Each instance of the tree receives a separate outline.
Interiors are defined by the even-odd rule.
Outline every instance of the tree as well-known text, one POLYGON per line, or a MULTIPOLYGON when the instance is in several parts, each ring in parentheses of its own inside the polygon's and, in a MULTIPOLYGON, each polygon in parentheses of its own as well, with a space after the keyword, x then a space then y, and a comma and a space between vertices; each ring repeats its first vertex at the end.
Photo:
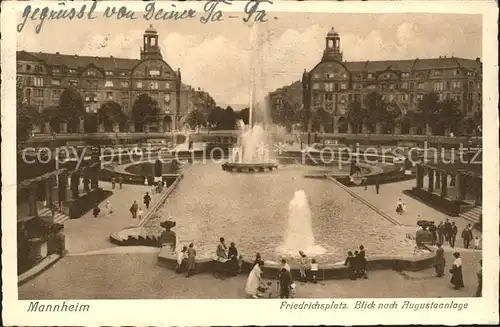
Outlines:
POLYGON ((383 118, 382 123, 382 129, 383 133, 391 134, 394 133, 394 129, 396 125, 396 123, 400 123, 402 120, 402 112, 398 105, 395 103, 389 103, 386 109, 385 117, 383 118))
POLYGON ((144 129, 145 124, 149 124, 158 121, 160 110, 157 101, 147 94, 143 93, 144 94, 139 95, 135 101, 132 108, 132 121, 135 125, 136 131, 140 131, 144 129))
POLYGON ((418 111, 416 114, 416 122, 424 128, 428 125, 432 130, 439 129, 438 121, 439 111, 439 99, 436 93, 426 93, 423 97, 418 103, 418 111))
POLYGON ((249 123, 249 108, 246 108, 237 113, 237 119, 242 120, 247 126, 249 123))
POLYGON ((371 92, 371 93, 367 95, 364 102, 366 106, 365 123, 368 125, 372 132, 374 132, 374 126, 378 123, 382 123, 387 117, 387 110, 388 104, 379 93, 375 92, 371 92))
POLYGON ((322 125, 326 128, 331 127, 332 117, 331 113, 322 108, 319 108, 312 113, 311 120, 312 130, 318 131, 319 130, 322 125))
POLYGON ((439 103, 439 109, 437 117, 437 124, 441 127, 441 131, 444 132, 447 130, 455 134, 459 132, 461 128, 462 124, 461 123, 464 116, 463 112, 459 108, 459 104, 456 100, 452 99, 447 99, 439 103))
POLYGON ((359 101, 354 100, 348 104, 348 106, 346 114, 346 119, 348 123, 352 125, 352 130, 355 134, 361 132, 361 127, 364 121, 366 112, 359 101))
POLYGON ((120 104, 114 101, 106 101, 99 109, 97 115, 100 121, 102 121, 104 125, 106 131, 113 131, 113 125, 116 123, 123 125, 128 119, 127 115, 124 113, 120 104))
POLYGON ((236 125, 236 115, 234 111, 231 106, 228 106, 224 111, 224 113, 222 117, 222 129, 225 130, 231 130, 235 129, 236 125))
POLYGON ((20 142, 27 140, 31 135, 31 133, 35 124, 40 123, 41 119, 41 116, 36 107, 24 103, 17 107, 16 117, 17 119, 17 141, 20 142))
POLYGON ((189 128, 194 128, 197 126, 205 126, 207 121, 206 120, 204 113, 200 110, 199 109, 195 109, 188 113, 188 115, 186 119, 186 123, 191 127, 189 128))
POLYGON ((60 125, 63 120, 62 119, 60 114, 60 110, 58 106, 51 106, 44 108, 42 112, 41 113, 42 120, 49 123, 50 127, 53 132, 59 132, 60 130, 60 125))
POLYGON ((22 142, 28 139, 31 135, 34 125, 41 121, 41 116, 36 107, 29 105, 24 99, 22 87, 18 85, 16 91, 16 111, 17 133, 17 142, 22 142))
POLYGON ((73 87, 68 87, 61 93, 59 101, 59 117, 60 121, 68 122, 68 132, 77 132, 78 130, 80 116, 81 117, 85 116, 84 100, 79 91, 73 87))
POLYGON ((212 129, 219 130, 221 129, 221 123, 223 118, 222 118, 224 114, 224 110, 220 107, 218 106, 214 106, 216 107, 211 108, 208 116, 207 119, 208 124, 210 125, 212 129))

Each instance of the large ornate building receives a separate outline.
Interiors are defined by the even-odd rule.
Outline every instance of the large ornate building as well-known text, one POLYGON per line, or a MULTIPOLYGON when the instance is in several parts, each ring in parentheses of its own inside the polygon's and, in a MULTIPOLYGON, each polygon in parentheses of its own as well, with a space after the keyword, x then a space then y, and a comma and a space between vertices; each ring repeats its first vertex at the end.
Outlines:
MULTIPOLYGON (((311 130, 311 118, 316 110, 322 109, 331 114, 332 118, 330 122, 323 122, 321 129, 327 129, 335 133, 342 132, 351 132, 351 126, 347 123, 345 115, 349 102, 356 100, 362 103, 365 96, 374 91, 378 92, 388 102, 401 111, 401 117, 409 111, 417 109, 418 103, 425 93, 434 92, 438 95, 440 100, 451 98, 456 100, 466 117, 472 118, 475 112, 482 110, 482 64, 479 58, 474 60, 451 57, 443 57, 428 59, 350 62, 343 60, 343 54, 341 50, 339 34, 332 28, 327 34, 325 47, 322 59, 310 72, 304 71, 302 78, 302 97, 303 105, 309 119, 308 130, 311 130)), ((424 134, 426 127, 422 126, 412 126, 407 122, 394 127, 394 133, 424 134)), ((275 106, 282 106, 283 100, 280 96, 280 92, 275 92, 273 101, 275 106)))
POLYGON ((140 59, 130 59, 110 57, 97 57, 48 53, 37 53, 22 51, 17 51, 17 77, 18 85, 23 91, 24 101, 42 110, 47 107, 58 105, 60 95, 64 89, 71 86, 79 90, 84 100, 85 110, 90 113, 95 113, 104 102, 112 100, 118 102, 129 116, 135 99, 142 93, 147 93, 158 102, 161 114, 156 125, 151 128, 158 131, 166 131, 176 127, 187 106, 181 106, 181 74, 179 70, 174 71, 168 63, 162 57, 157 30, 150 26, 143 34, 143 45, 140 50, 140 59))

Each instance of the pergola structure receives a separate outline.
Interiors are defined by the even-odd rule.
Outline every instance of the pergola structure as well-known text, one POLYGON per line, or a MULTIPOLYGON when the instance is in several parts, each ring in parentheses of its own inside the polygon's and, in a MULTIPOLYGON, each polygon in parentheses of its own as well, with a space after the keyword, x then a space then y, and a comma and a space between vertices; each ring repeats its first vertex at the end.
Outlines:
POLYGON ((54 212, 59 210, 68 215, 70 211, 63 210, 68 207, 66 201, 80 197, 80 190, 79 186, 83 176, 83 193, 87 193, 98 188, 98 184, 100 163, 96 162, 83 167, 76 168, 71 170, 66 168, 58 169, 35 178, 22 181, 17 187, 19 200, 23 200, 19 195, 25 192, 29 195, 27 203, 28 209, 27 215, 23 210, 18 210, 18 216, 22 219, 28 219, 40 216, 37 203, 40 185, 43 185, 44 193, 42 197, 46 204, 46 208, 50 210, 52 218, 54 216, 54 212))
POLYGON ((481 164, 457 163, 418 163, 416 166, 416 185, 411 192, 424 202, 430 202, 430 204, 452 215, 457 215, 461 213, 463 209, 482 204, 482 172, 481 164))

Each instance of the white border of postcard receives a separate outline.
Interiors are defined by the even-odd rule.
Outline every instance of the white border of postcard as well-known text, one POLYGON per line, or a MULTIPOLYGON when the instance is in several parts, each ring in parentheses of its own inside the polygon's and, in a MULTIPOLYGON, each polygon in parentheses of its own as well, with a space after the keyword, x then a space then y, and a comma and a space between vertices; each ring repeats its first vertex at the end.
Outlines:
MULTIPOLYGON (((90 312, 57 312, 51 313, 27 312, 29 301, 18 301, 16 265, 16 225, 11 217, 16 217, 14 206, 16 199, 16 163, 10 159, 16 157, 15 89, 16 65, 16 12, 20 13, 29 2, 3 1, 1 14, 2 50, 1 57, 2 79, 2 190, 2 234, 3 320, 5 325, 114 325, 175 325, 179 326, 224 325, 302 325, 330 324, 341 325, 366 324, 484 324, 498 323, 498 283, 499 271, 498 250, 499 246, 498 223, 499 206, 498 175, 498 108, 497 25, 498 9, 495 1, 410 1, 398 2, 366 1, 341 2, 311 1, 275 1, 273 5, 265 5, 266 11, 285 12, 377 13, 392 12, 416 12, 483 14, 483 109, 484 135, 483 148, 488 160, 483 160, 484 182, 483 188, 484 238, 484 289, 482 298, 463 298, 409 299, 414 303, 425 303, 432 301, 439 303, 460 302, 468 304, 468 308, 460 311, 423 309, 417 311, 397 309, 363 310, 280 310, 280 300, 125 300, 70 300, 68 304, 90 304, 90 312)), ((187 7, 202 10, 204 2, 190 2, 175 2, 178 9, 187 7)), ((126 6, 139 12, 147 3, 139 1, 127 1, 126 6)), ((232 12, 242 11, 245 3, 237 1, 230 7, 232 12)), ((406 299, 372 299, 379 303, 396 301, 401 305, 406 299)), ((352 309, 356 299, 334 299, 334 301, 348 303, 352 309)), ((311 299, 304 302, 332 303, 332 299, 311 299)), ((66 7, 81 7, 82 2, 66 2, 66 7)), ((56 7, 59 1, 46 1, 43 6, 56 7)), ((120 6, 125 3, 105 1, 106 5, 120 6)), ((39 301, 45 304, 57 304, 63 301, 39 301)), ((292 300, 300 304, 304 300, 292 300)), ((102 3, 97 11, 105 7, 102 3)), ((166 0, 160 3, 167 5, 166 0)))

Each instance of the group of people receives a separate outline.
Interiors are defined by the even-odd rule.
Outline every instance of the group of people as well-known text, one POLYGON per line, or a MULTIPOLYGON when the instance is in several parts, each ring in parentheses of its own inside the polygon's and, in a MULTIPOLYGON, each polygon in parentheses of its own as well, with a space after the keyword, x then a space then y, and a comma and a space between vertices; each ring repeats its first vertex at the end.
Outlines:
MULTIPOLYGON (((462 261, 459 252, 454 252, 453 256, 455 259, 450 270, 449 271, 452 276, 450 281, 456 290, 463 288, 464 286, 462 267, 462 261)), ((436 253, 435 265, 434 265, 437 278, 438 277, 443 277, 445 270, 446 262, 444 254, 444 250, 441 244, 438 243, 436 253)))
POLYGON ((351 251, 349 251, 345 260, 344 265, 349 267, 350 271, 350 278, 353 280, 360 278, 368 279, 367 270, 367 264, 366 253, 363 245, 359 245, 359 250, 355 250, 354 253, 351 251))
MULTIPOLYGON (((153 194, 158 193, 156 194, 162 193, 163 189, 167 187, 167 182, 165 181, 156 181, 158 182, 153 182, 151 186, 151 194, 153 194)), ((147 178, 145 178, 145 185, 148 185, 147 178)))
MULTIPOLYGON (((462 265, 462 261, 461 256, 459 252, 454 252, 453 257, 455 258, 451 268, 450 268, 449 272, 452 276, 450 281, 456 291, 465 287, 463 277, 462 265)), ((434 266, 437 277, 444 277, 446 263, 443 246, 438 242, 437 246, 435 262, 434 266)), ((477 274, 478 283, 475 296, 480 298, 482 295, 482 259, 479 262, 480 265, 477 274)))
MULTIPOLYGON (((120 175, 118 178, 119 188, 122 189, 123 185, 123 181, 124 181, 122 176, 120 175)), ((116 182, 117 180, 114 176, 112 177, 111 178, 112 189, 115 189, 116 186, 116 182)))
POLYGON ((179 274, 186 273, 186 278, 191 277, 194 273, 196 265, 196 257, 197 253, 194 247, 194 243, 190 243, 189 246, 183 246, 181 250, 179 251, 177 259, 177 263, 176 272, 179 274))
MULTIPOLYGON (((108 200, 105 205, 106 211, 106 216, 109 217, 113 212, 113 208, 111 202, 108 200)), ((93 214, 94 218, 97 218, 99 215, 101 211, 100 207, 99 206, 99 202, 96 202, 96 204, 93 209, 93 214)))
POLYGON ((401 215, 406 212, 406 203, 401 200, 401 198, 398 198, 397 204, 396 207, 396 213, 400 215, 401 215))
MULTIPOLYGON (((135 218, 142 219, 143 215, 143 210, 141 207, 140 208, 138 204, 134 199, 134 201, 129 210, 130 210, 132 217, 132 219, 137 219, 135 218)), ((143 202, 146 207, 146 209, 149 209, 149 206, 151 202, 151 197, 147 191, 143 198, 143 202)))
MULTIPOLYGON (((264 261, 262 258, 260 253, 257 253, 253 263, 253 267, 247 279, 245 290, 248 295, 254 298, 259 298, 265 296, 263 295, 271 286, 271 282, 264 284, 262 276, 262 269, 264 266, 264 261)), ((290 266, 286 259, 282 258, 278 269, 277 280, 277 289, 280 298, 293 298, 297 290, 296 285, 292 276, 290 266)), ((300 261, 299 271, 300 275, 299 281, 304 282, 310 281, 313 283, 317 283, 318 264, 314 258, 309 261, 306 255, 303 251, 299 251, 300 261)), ((269 290, 269 298, 273 295, 269 290)))
POLYGON ((216 248, 216 264, 215 275, 217 278, 232 277, 237 275, 241 273, 242 267, 242 256, 238 255, 238 251, 234 242, 230 243, 229 248, 226 244, 225 240, 222 236, 219 241, 220 241, 216 248))
MULTIPOLYGON (((455 248, 455 243, 458 232, 458 228, 455 222, 451 222, 447 218, 445 222, 440 222, 436 227, 433 222, 429 227, 429 231, 431 232, 432 236, 432 244, 434 245, 438 244, 442 245, 444 242, 448 242, 451 248, 455 248)), ((475 249, 479 249, 481 241, 478 235, 474 238, 472 230, 472 225, 468 224, 463 230, 461 234, 464 244, 464 248, 467 249, 469 248, 472 242, 475 249)))

